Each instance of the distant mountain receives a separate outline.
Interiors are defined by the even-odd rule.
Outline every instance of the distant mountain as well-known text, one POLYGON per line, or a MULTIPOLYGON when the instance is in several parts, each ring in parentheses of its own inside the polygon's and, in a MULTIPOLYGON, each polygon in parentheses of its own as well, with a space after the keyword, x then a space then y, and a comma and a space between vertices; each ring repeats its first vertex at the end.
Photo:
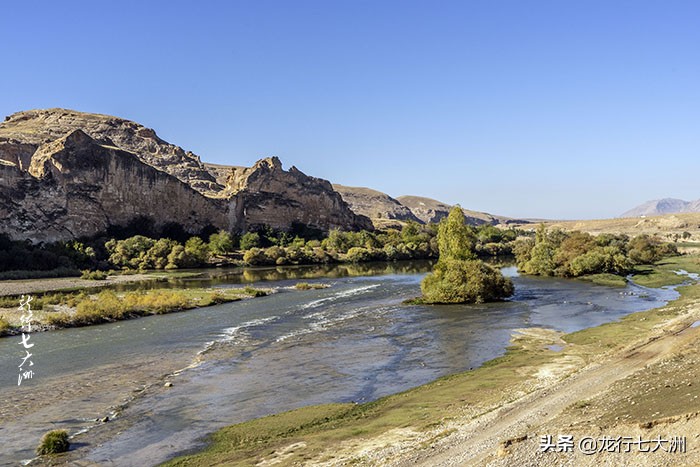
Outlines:
POLYGON ((620 217, 631 217, 650 216, 679 213, 700 212, 700 200, 691 201, 687 201, 679 199, 669 198, 648 201, 622 214, 620 217))

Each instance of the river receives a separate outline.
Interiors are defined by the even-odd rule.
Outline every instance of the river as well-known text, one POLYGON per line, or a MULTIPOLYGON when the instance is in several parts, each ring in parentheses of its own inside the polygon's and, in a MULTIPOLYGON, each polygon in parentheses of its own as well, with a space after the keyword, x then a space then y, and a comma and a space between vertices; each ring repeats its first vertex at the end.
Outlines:
POLYGON ((0 377, 5 417, 0 429, 3 465, 14 465, 22 459, 30 459, 41 435, 52 428, 67 428, 72 433, 94 426, 86 438, 98 441, 78 443, 76 457, 102 465, 153 465, 201 444, 201 438, 222 426, 311 404, 348 401, 363 402, 420 385, 447 374, 471 369, 503 353, 515 328, 544 327, 570 332, 615 320, 629 313, 659 307, 678 295, 671 289, 647 289, 631 284, 624 288, 604 287, 581 281, 517 276, 513 267, 502 269, 514 279, 516 293, 509 301, 487 305, 407 306, 401 302, 420 294, 419 284, 429 264, 407 265, 397 263, 357 271, 343 266, 332 268, 275 268, 244 274, 240 269, 214 279, 180 281, 169 285, 179 287, 208 285, 230 287, 251 281, 278 291, 270 296, 177 313, 84 328, 69 329, 32 335, 35 376, 17 388, 17 368, 22 355, 19 337, 0 338, 0 377), (291 288, 300 278, 332 285, 324 289, 300 291, 291 288), (95 424, 94 419, 110 413, 118 399, 123 403, 118 417, 108 423, 95 424), (173 387, 163 388, 162 381, 172 381, 173 387))

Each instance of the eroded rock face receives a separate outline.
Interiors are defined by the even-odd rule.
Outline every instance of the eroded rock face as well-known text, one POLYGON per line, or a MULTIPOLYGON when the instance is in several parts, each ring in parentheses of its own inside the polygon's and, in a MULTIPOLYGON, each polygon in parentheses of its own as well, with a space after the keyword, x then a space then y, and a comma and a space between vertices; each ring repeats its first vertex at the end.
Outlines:
MULTIPOLYGON (((414 196, 399 196, 397 199, 400 203, 410 209, 413 214, 425 223, 437 223, 448 215, 451 208, 451 206, 436 200, 429 198, 414 196)), ((474 225, 490 224, 495 225, 501 223, 505 224, 509 222, 509 218, 501 216, 497 216, 481 212, 462 209, 464 213, 467 224, 474 225)))
POLYGON ((389 221, 412 221, 420 223, 425 223, 413 214, 410 209, 403 205, 397 200, 384 193, 364 187, 350 187, 337 184, 333 184, 333 188, 341 195, 343 199, 355 213, 365 216, 371 219, 375 227, 382 227, 387 225, 389 221))
POLYGON ((144 163, 133 154, 116 148, 102 145, 81 130, 76 130, 68 135, 39 147, 32 157, 28 172, 12 164, 0 164, 0 215, 4 217, 3 231, 16 239, 29 239, 35 242, 65 240, 102 233, 110 226, 125 225, 135 218, 143 216, 154 219, 157 226, 174 222, 182 225, 185 230, 194 233, 209 225, 226 229, 228 221, 225 214, 225 204, 218 200, 209 199, 179 180, 144 163))
POLYGON ((0 229, 14 238, 41 241, 67 240, 100 233, 110 226, 126 225, 136 217, 149 217, 158 225, 176 223, 193 233, 209 225, 232 231, 243 231, 263 225, 286 229, 298 222, 321 230, 373 228, 368 219, 354 214, 328 181, 305 175, 294 167, 285 172, 278 158, 263 159, 250 168, 204 164, 193 154, 160 139, 153 131, 133 122, 104 115, 88 114, 62 109, 17 112, 0 124, 0 213, 4 220, 0 229))
POLYGON ((276 228, 286 228, 296 223, 320 227, 326 230, 335 228, 356 230, 361 229, 373 229, 369 219, 354 213, 328 181, 306 175, 295 167, 285 171, 280 160, 276 157, 259 160, 252 168, 231 167, 227 177, 225 191, 231 198, 230 209, 241 222, 238 227, 242 230, 249 230, 266 224, 276 228))
POLYGON ((81 130, 102 144, 116 147, 133 153, 145 163, 174 176, 202 193, 217 193, 223 188, 206 169, 198 156, 159 138, 153 130, 134 122, 119 118, 105 115, 85 113, 64 109, 47 109, 18 112, 8 117, 0 126, 0 158, 16 163, 21 169, 26 169, 32 155, 40 145, 56 140, 76 130, 81 130))

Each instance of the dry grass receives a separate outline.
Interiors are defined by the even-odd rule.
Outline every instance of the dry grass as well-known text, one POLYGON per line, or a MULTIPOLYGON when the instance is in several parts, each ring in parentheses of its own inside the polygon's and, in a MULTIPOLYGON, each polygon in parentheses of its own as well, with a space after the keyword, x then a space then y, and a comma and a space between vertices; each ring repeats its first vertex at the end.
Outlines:
MULTIPOLYGON (((569 231, 577 230, 593 234, 608 233, 621 233, 631 235, 647 234, 660 236, 667 239, 667 235, 677 234, 681 235, 685 232, 689 232, 692 236, 690 240, 700 241, 700 213, 685 213, 641 218, 618 218, 595 220, 549 221, 542 222, 549 227, 557 227, 569 231)), ((535 229, 536 225, 531 224, 519 226, 524 229, 535 229)))

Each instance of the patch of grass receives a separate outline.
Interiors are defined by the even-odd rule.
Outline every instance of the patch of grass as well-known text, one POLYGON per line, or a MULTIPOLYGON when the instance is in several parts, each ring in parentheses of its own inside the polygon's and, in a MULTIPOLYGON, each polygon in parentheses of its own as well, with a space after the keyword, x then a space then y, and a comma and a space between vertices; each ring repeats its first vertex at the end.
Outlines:
POLYGON ((108 276, 106 272, 99 270, 92 271, 88 270, 83 270, 82 272, 81 279, 90 280, 106 280, 108 276))
POLYGON ((639 266, 635 268, 635 273, 631 280, 638 284, 647 287, 658 287, 681 284, 689 279, 685 276, 679 275, 673 271, 684 270, 693 273, 700 273, 700 263, 697 255, 681 255, 664 259, 653 266, 639 266))
POLYGON ((591 406, 591 402, 587 400, 580 400, 571 405, 573 408, 578 409, 583 409, 591 406))
MULTIPOLYGON (((246 293, 241 289, 199 289, 178 290, 160 289, 141 291, 135 291, 118 294, 110 290, 103 290, 99 294, 91 296, 84 292, 63 297, 61 303, 75 308, 75 313, 63 312, 46 313, 43 317, 43 323, 56 327, 78 327, 116 321, 150 315, 170 313, 200 307, 241 300, 242 296, 262 296, 246 293)), ((257 293, 267 294, 266 292, 258 289, 251 289, 257 293)), ((60 300, 51 296, 52 301, 60 300)))
POLYGON ((13 296, 2 296, 4 297, 0 297, 0 308, 17 308, 19 305, 19 297, 13 296))
POLYGON ((252 297, 259 297, 266 296, 268 295, 268 291, 247 286, 247 287, 243 288, 242 291, 243 293, 252 297))
POLYGON ((297 450, 285 460, 284 465, 303 465, 307 459, 324 454, 328 447, 358 436, 365 438, 376 436, 396 427, 409 427, 418 431, 434 429, 453 417, 457 407, 470 406, 486 407, 499 401, 505 390, 527 379, 527 368, 546 362, 550 357, 543 352, 530 351, 514 346, 496 363, 468 372, 444 377, 423 386, 363 404, 338 404, 311 406, 234 425, 218 431, 210 439, 211 444, 205 451, 176 459, 165 464, 169 466, 190 466, 229 465, 253 466, 270 453, 282 449, 292 443, 303 440, 306 446, 297 450))
POLYGON ((36 451, 38 455, 44 455, 62 453, 68 451, 70 446, 68 434, 67 430, 53 430, 48 432, 42 437, 40 445, 37 447, 36 451))
POLYGON ((626 286, 627 282, 625 278, 621 276, 613 274, 605 273, 600 274, 595 274, 583 276, 578 279, 589 281, 595 284, 600 285, 614 287, 622 287, 626 286))
POLYGON ((322 289, 330 287, 330 285, 321 283, 298 282, 295 286, 296 289, 301 290, 305 290, 322 289))
POLYGON ((9 332, 12 328, 10 324, 4 317, 0 317, 0 336, 4 335, 9 332))

